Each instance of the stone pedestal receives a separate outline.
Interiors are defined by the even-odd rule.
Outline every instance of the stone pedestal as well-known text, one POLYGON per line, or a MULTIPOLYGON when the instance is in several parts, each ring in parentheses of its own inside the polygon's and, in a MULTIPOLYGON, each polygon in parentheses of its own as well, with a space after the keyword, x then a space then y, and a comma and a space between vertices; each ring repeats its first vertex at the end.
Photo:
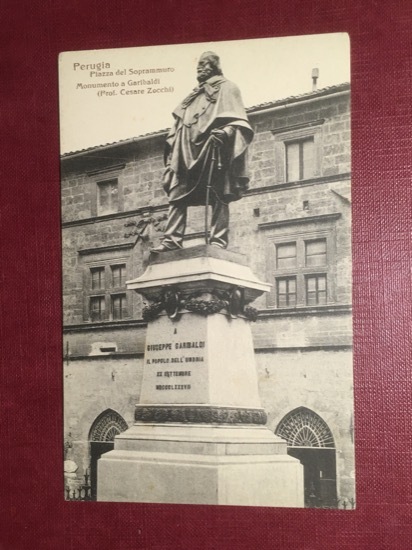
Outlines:
POLYGON ((102 456, 98 468, 98 500, 111 501, 303 507, 303 471, 300 462, 286 454, 286 443, 265 427, 266 415, 260 404, 250 323, 257 313, 248 305, 270 286, 259 281, 244 262, 243 257, 208 245, 155 255, 143 276, 127 284, 150 302, 143 314, 148 321, 142 389, 133 427, 116 437, 114 450, 102 456))

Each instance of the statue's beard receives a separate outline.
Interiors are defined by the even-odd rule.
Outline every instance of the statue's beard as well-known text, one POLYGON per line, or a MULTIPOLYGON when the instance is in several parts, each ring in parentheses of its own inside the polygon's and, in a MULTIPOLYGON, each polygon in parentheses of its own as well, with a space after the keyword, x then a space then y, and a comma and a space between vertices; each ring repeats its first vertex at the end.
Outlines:
POLYGON ((207 80, 216 73, 213 69, 209 68, 207 68, 197 73, 197 79, 200 84, 206 81, 207 80))

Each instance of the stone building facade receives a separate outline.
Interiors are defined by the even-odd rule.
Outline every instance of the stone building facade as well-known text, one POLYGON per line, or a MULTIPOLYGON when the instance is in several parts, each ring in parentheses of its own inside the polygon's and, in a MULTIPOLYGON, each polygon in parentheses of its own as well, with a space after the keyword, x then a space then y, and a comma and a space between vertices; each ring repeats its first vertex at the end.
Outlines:
MULTIPOLYGON (((351 310, 350 161, 350 88, 347 83, 248 108, 248 114, 256 135, 249 149, 250 187, 242 200, 231 204, 230 249, 245 254, 254 274, 273 285, 272 291, 252 304, 259 310, 258 320, 252 325, 262 404, 268 413, 268 427, 288 441, 289 453, 304 463, 306 504, 310 506, 337 506, 354 500, 353 390, 351 310)), ((65 458, 77 463, 77 478, 90 471, 93 494, 96 486, 96 461, 100 455, 113 447, 114 436, 131 425, 141 386, 146 323, 142 320, 142 298, 126 288, 125 282, 143 273, 150 245, 159 243, 168 203, 162 188, 164 130, 148 135, 63 155, 61 160, 63 265, 65 458)), ((190 208, 185 247, 202 242, 204 207, 190 208)))

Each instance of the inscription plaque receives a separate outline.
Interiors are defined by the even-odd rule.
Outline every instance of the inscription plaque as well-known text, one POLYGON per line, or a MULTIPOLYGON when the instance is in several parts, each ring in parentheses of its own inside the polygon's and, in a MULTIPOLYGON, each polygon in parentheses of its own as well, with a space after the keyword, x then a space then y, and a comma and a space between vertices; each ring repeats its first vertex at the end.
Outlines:
POLYGON ((179 320, 178 327, 165 316, 161 316, 149 325, 146 343, 144 362, 144 379, 142 387, 141 403, 183 403, 208 402, 205 389, 207 385, 207 344, 205 340, 199 340, 199 333, 186 316, 179 320))

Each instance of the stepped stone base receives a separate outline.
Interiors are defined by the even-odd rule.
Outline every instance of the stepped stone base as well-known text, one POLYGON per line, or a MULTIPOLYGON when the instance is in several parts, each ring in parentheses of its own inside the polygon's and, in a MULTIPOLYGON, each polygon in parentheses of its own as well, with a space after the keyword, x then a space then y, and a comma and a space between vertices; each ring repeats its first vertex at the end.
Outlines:
POLYGON ((285 442, 264 427, 236 427, 201 425, 136 425, 116 438, 115 450, 103 455, 99 462, 98 500, 105 501, 233 505, 303 507, 303 468, 297 460, 287 455, 285 442))

